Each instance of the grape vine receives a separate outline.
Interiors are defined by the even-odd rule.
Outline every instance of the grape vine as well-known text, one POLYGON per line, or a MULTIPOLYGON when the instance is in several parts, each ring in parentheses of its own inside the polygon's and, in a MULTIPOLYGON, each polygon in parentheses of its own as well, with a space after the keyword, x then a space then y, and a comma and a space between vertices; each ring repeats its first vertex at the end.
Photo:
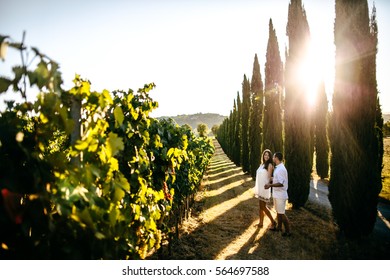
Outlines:
MULTIPOLYGON (((148 115, 159 105, 149 97, 149 91, 156 87, 152 82, 137 91, 92 91, 90 82, 76 75, 73 88, 66 90, 62 89, 62 80, 58 64, 34 48, 28 48, 22 43, 8 43, 9 47, 27 57, 26 52, 33 52, 33 63, 22 60, 22 65, 13 67, 11 77, 0 77, 0 95, 11 88, 25 99, 20 105, 13 100, 7 102, 7 108, 0 112, 0 235, 0 254, 1 258, 62 259, 143 259, 160 248, 163 240, 167 240, 184 215, 187 200, 196 192, 214 150, 211 140, 205 137, 197 137, 188 126, 179 126, 171 120, 157 120, 148 115), (40 92, 33 103, 26 100, 27 88, 37 87, 40 92), (79 111, 78 118, 73 115, 75 104, 79 111)), ((0 45, 9 40, 8 36, 0 36, 0 45)))

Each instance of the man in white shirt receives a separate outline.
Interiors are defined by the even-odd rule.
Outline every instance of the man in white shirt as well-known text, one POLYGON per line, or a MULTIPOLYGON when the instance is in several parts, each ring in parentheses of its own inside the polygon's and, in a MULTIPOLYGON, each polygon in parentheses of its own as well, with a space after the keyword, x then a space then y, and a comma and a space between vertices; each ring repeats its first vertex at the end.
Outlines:
POLYGON ((276 230, 281 232, 282 228, 282 225, 284 225, 285 231, 281 236, 291 236, 289 220, 285 214, 285 210, 286 202, 288 198, 288 192, 287 194, 288 186, 288 173, 283 163, 283 156, 281 152, 276 152, 273 157, 273 160, 276 165, 274 172, 273 179, 273 184, 265 184, 265 189, 272 187, 273 189, 274 206, 277 213, 277 220, 278 222, 276 230))

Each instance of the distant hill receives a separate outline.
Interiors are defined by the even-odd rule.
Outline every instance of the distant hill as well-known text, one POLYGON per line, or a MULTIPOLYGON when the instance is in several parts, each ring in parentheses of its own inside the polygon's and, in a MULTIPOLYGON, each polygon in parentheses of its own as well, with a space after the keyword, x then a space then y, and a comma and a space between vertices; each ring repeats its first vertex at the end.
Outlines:
POLYGON ((199 124, 203 123, 207 125, 210 130, 215 125, 220 125, 222 122, 226 117, 218 114, 208 113, 199 113, 190 115, 166 116, 160 117, 157 119, 166 119, 170 118, 174 119, 177 124, 181 126, 182 125, 186 124, 191 125, 192 129, 196 130, 198 125, 199 124))
MULTIPOLYGON (((178 125, 189 124, 192 128, 192 129, 196 130, 197 126, 202 123, 206 124, 210 130, 215 125, 220 125, 222 122, 226 117, 218 114, 210 113, 199 113, 195 114, 187 115, 167 116, 163 116, 158 118, 159 119, 166 119, 171 118, 175 120, 178 125)), ((383 114, 384 123, 390 121, 390 113, 383 113, 382 116, 383 114)))
POLYGON ((384 113, 382 114, 384 121, 385 124, 387 122, 390 121, 390 113, 384 113))

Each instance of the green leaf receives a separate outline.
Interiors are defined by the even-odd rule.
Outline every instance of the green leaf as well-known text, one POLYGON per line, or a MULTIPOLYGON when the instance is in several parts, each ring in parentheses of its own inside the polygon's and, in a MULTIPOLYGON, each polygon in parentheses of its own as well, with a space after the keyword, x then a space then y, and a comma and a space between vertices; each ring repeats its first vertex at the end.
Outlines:
POLYGON ((23 75, 25 72, 25 68, 18 66, 16 66, 12 68, 13 73, 14 71, 15 77, 13 82, 14 84, 14 89, 16 86, 16 91, 17 89, 17 85, 21 79, 23 75))
POLYGON ((42 58, 42 55, 39 50, 35 47, 31 47, 31 49, 35 54, 37 56, 41 56, 42 58))
POLYGON ((111 227, 115 226, 116 221, 119 214, 120 214, 118 209, 113 205, 112 204, 112 209, 110 209, 109 215, 109 219, 110 225, 111 227))
POLYGON ((38 80, 38 76, 37 73, 29 71, 28 71, 27 75, 28 75, 31 87, 32 86, 35 84, 37 84, 38 80))
POLYGON ((103 90, 102 94, 101 94, 99 99, 100 101, 100 107, 103 108, 107 106, 108 105, 112 105, 113 103, 113 101, 109 91, 107 90, 103 90))
POLYGON ((11 84, 12 84, 12 81, 6 78, 2 77, 0 77, 0 93, 6 92, 11 84))
POLYGON ((134 215, 134 220, 139 220, 141 216, 141 206, 137 204, 133 204, 131 205, 132 207, 132 212, 134 215))
POLYGON ((175 148, 170 148, 167 153, 168 158, 169 157, 173 157, 172 156, 174 153, 175 152, 175 148))
POLYGON ((0 44, 6 39, 10 37, 8 36, 6 36, 0 35, 0 44))
POLYGON ((89 141, 88 151, 91 152, 96 152, 99 147, 99 143, 97 139, 91 139, 90 143, 89 141))
POLYGON ((47 63, 42 60, 41 60, 34 72, 36 75, 36 79, 37 79, 36 83, 37 85, 40 89, 47 85, 49 81, 49 71, 47 65, 47 63))
POLYGON ((125 194, 125 192, 120 186, 116 185, 114 190, 114 194, 113 201, 116 202, 121 201, 125 194))
POLYGON ((154 138, 154 143, 153 141, 154 147, 158 148, 162 148, 163 146, 163 144, 161 142, 161 137, 159 135, 155 135, 154 138))
POLYGON ((86 141, 77 140, 75 146, 76 149, 80 151, 85 150, 88 146, 88 142, 86 141))
POLYGON ((117 128, 122 125, 122 124, 124 120, 124 115, 121 107, 120 106, 116 106, 118 107, 115 107, 114 111, 115 123, 115 127, 117 128))
POLYGON ((139 116, 139 114, 136 109, 131 108, 131 114, 134 120, 137 120, 139 116))
POLYGON ((81 83, 80 93, 83 94, 85 94, 87 97, 90 93, 90 82, 88 81, 82 80, 81 83))
POLYGON ((90 228, 93 229, 95 229, 95 224, 91 216, 88 208, 84 208, 82 211, 77 213, 80 220, 90 228))
POLYGON ((49 120, 45 114, 41 113, 39 116, 39 118, 41 122, 41 123, 45 124, 49 122, 49 120))
POLYGON ((106 237, 103 233, 99 232, 96 232, 95 235, 96 238, 100 240, 107 238, 106 237))
POLYGON ((116 133, 110 132, 108 136, 109 136, 107 146, 108 146, 107 148, 111 151, 111 155, 108 155, 109 157, 114 156, 120 151, 124 149, 124 144, 122 138, 117 135, 116 133))

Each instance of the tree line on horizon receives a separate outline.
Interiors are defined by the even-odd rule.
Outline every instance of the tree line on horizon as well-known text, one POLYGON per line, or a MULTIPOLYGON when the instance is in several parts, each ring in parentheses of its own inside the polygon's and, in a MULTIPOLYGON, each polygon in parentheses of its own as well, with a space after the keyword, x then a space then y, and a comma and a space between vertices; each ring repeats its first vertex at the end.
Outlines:
POLYGON ((262 78, 257 54, 255 54, 251 82, 245 74, 242 84, 242 97, 238 91, 229 115, 222 123, 217 131, 217 138, 223 149, 233 162, 254 178, 261 161, 261 152, 265 149, 269 149, 273 152, 281 151, 285 156, 285 162, 289 175, 289 201, 295 209, 303 207, 308 200, 314 155, 316 172, 322 179, 329 178, 329 199, 332 206, 333 216, 341 231, 348 237, 358 237, 365 236, 372 232, 376 218, 378 196, 382 188, 383 128, 383 119, 379 101, 376 77, 376 59, 378 39, 378 30, 375 4, 370 15, 367 0, 350 1, 335 0, 334 42, 336 47, 336 67, 332 109, 330 111, 323 81, 318 85, 315 104, 312 110, 306 103, 306 89, 303 81, 294 76, 306 53, 307 42, 310 38, 310 30, 302 0, 291 0, 289 4, 288 19, 286 30, 289 42, 285 52, 285 65, 281 59, 277 37, 271 18, 269 22, 269 36, 266 54, 264 85, 262 78))

